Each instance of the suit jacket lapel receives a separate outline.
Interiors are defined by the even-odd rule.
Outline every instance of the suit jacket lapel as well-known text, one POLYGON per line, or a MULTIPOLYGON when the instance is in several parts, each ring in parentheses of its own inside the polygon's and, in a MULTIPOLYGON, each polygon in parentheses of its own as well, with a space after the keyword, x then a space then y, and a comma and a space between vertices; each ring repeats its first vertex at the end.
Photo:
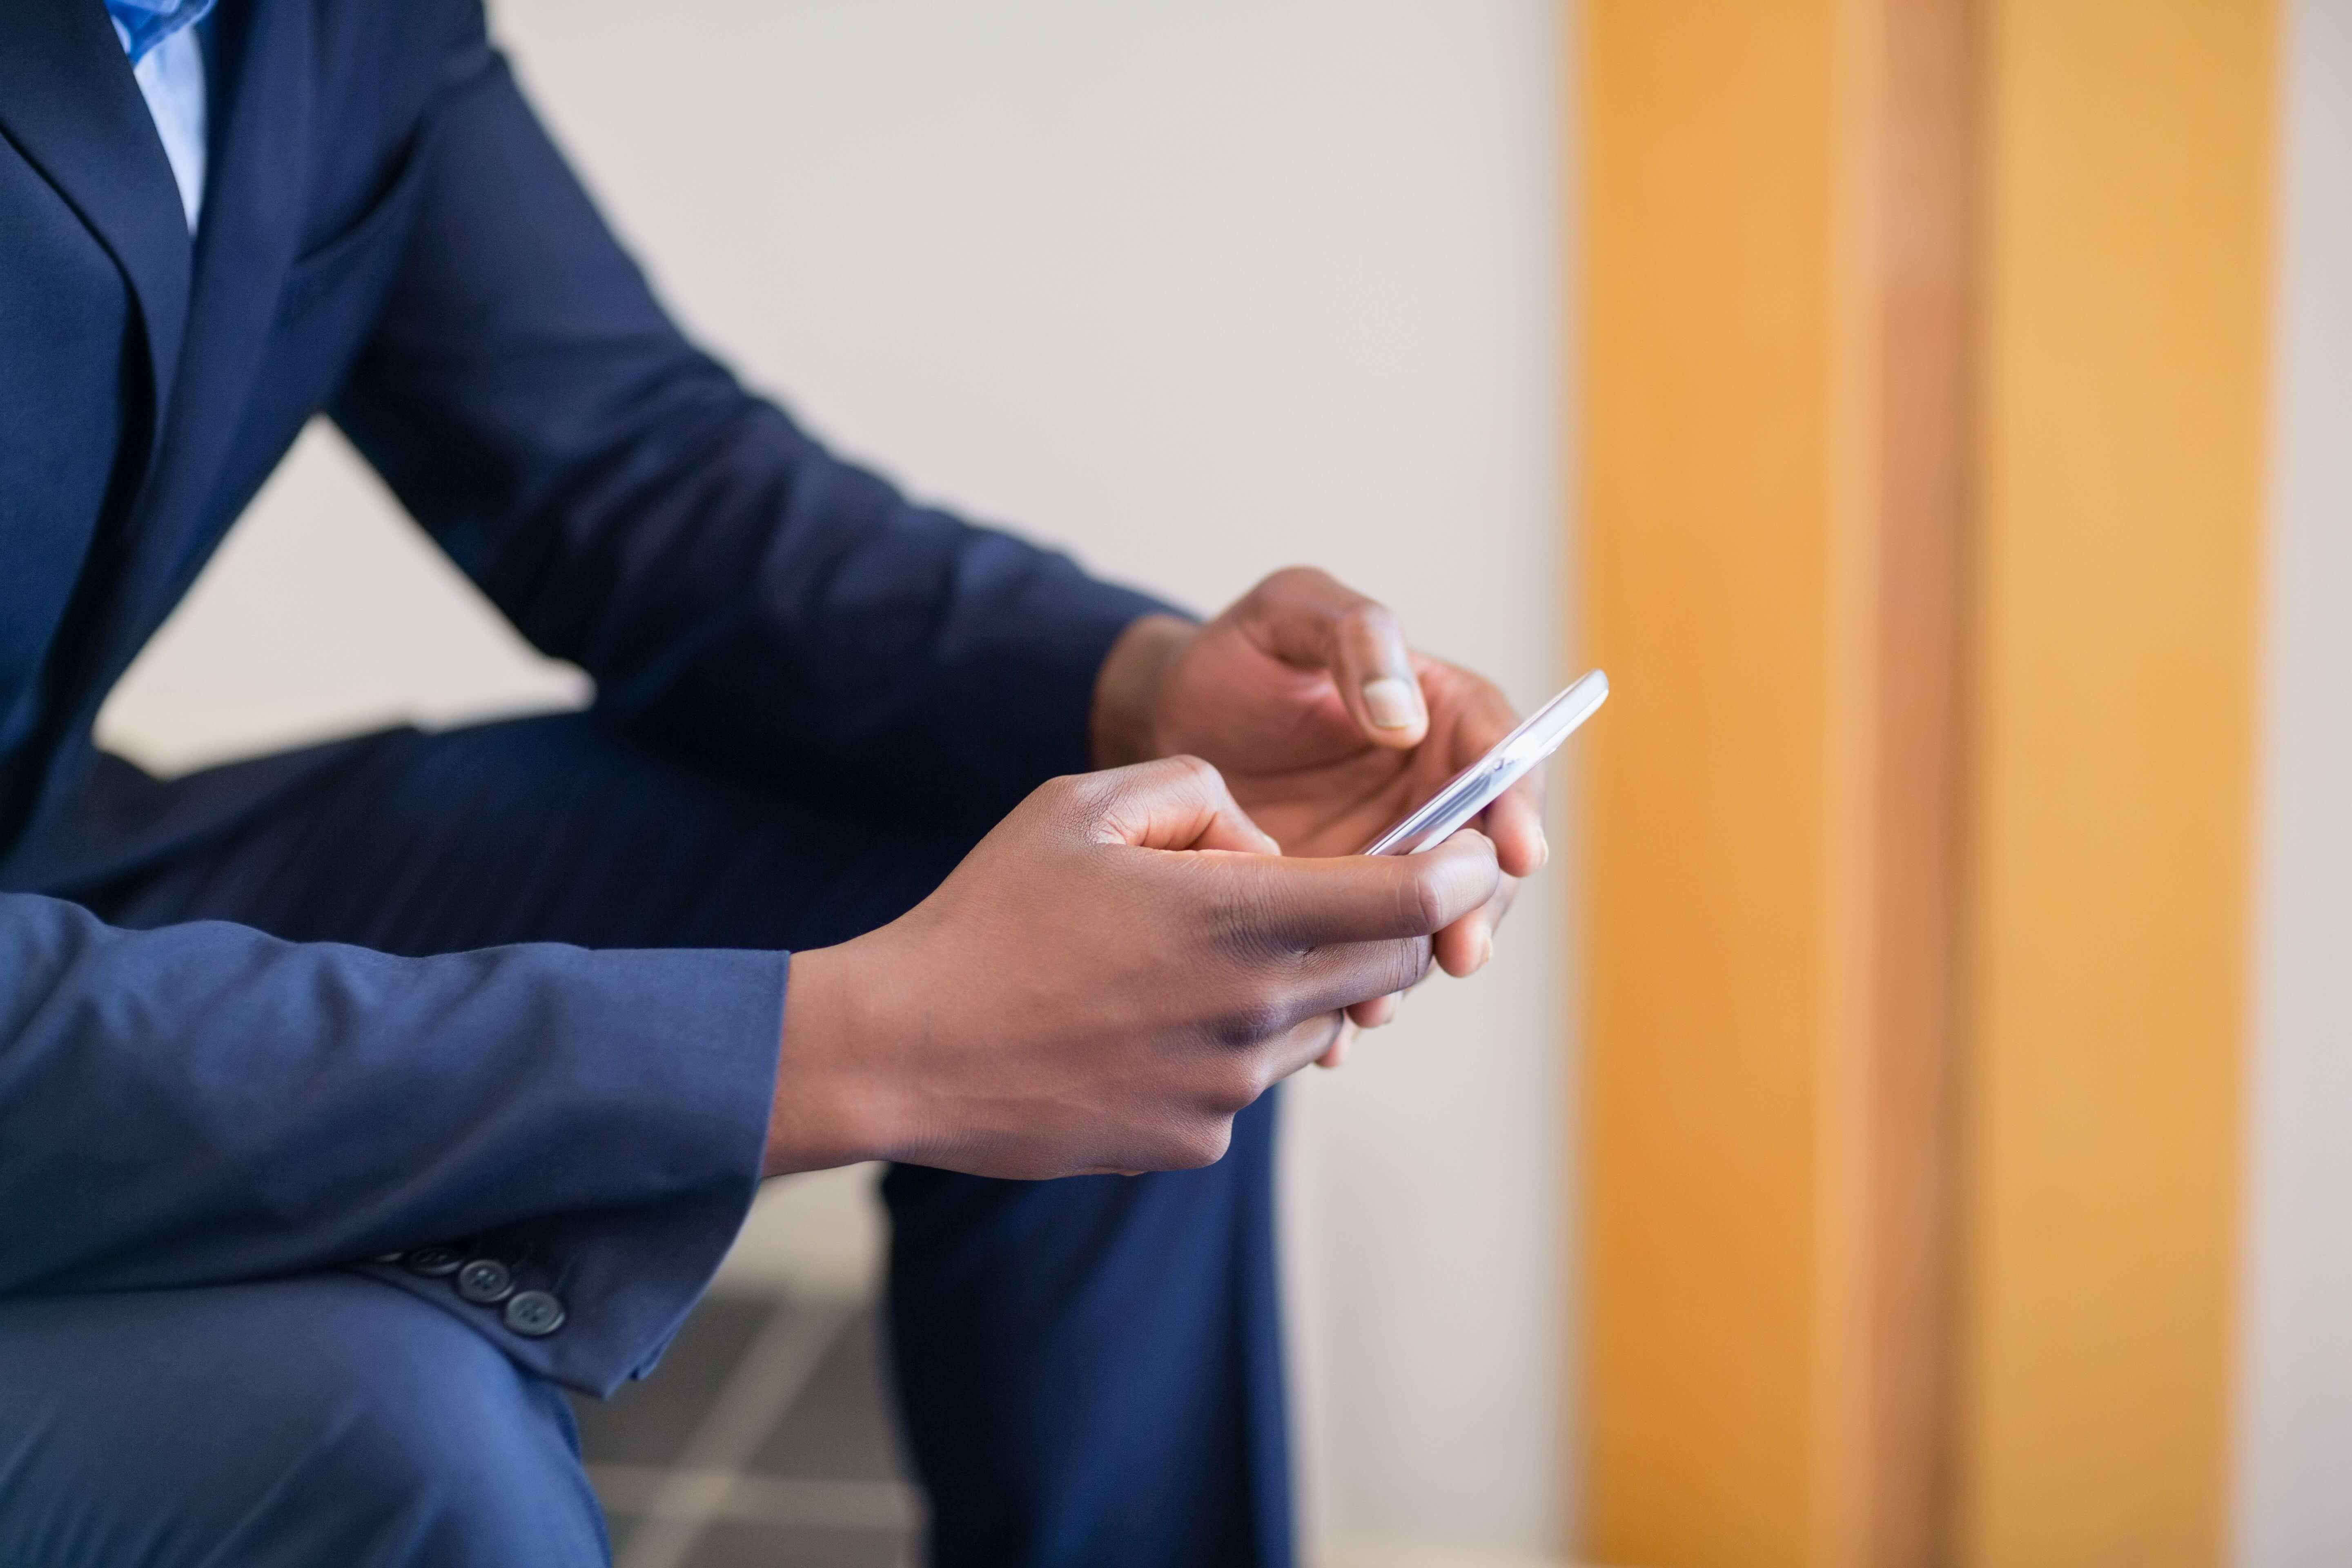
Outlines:
POLYGON ((221 6, 216 37, 221 61, 215 79, 226 90, 216 119, 202 225, 197 238, 182 385, 169 421, 170 443, 158 475, 158 504, 189 500, 208 486, 244 416, 306 215, 312 132, 311 17, 308 0, 255 0, 221 6))
POLYGON ((98 634, 89 650, 96 667, 82 672, 91 710, 129 665, 153 623, 182 591, 230 520, 212 517, 208 501, 223 460, 241 425, 303 221, 311 132, 311 18, 309 0, 235 0, 221 6, 215 36, 221 58, 213 79, 227 89, 216 115, 179 385, 163 422, 165 437, 133 522, 131 549, 98 607, 98 634))
POLYGON ((193 253, 175 180, 130 67, 99 0, 0 0, 0 129, 63 195, 114 258, 135 296, 146 343, 155 417, 151 423, 149 456, 162 435, 163 411, 169 406, 189 304, 193 253))
MULTIPOLYGON (((211 106, 215 124, 178 387, 158 424, 164 435, 121 542, 125 553, 91 607, 89 637, 76 640, 62 684, 83 694, 63 733, 84 727, 227 521, 211 517, 207 498, 244 415, 304 216, 310 128, 310 0, 233 0, 219 8, 217 82, 227 100, 211 106)), ((57 770, 73 766, 79 752, 68 746, 51 755, 43 795, 57 796, 57 770)), ((0 0, 0 5, 67 6, 63 0, 0 0)), ((172 185, 172 212, 178 216, 176 184, 172 185)))

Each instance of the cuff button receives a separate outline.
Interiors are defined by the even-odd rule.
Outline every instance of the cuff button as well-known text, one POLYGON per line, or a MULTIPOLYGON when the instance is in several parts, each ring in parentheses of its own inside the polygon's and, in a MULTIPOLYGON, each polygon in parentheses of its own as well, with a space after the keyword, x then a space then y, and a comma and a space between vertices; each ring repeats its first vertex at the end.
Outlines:
POLYGON ((410 1250, 402 1259, 403 1264, 411 1273, 428 1278, 441 1278, 456 1273, 467 1259, 464 1252, 457 1247, 443 1246, 429 1246, 410 1250))
POLYGON ((515 1285, 510 1269, 499 1261, 488 1258, 476 1258, 467 1262, 457 1273, 456 1290, 466 1300, 481 1305, 494 1305, 505 1300, 515 1293, 515 1285))
POLYGON ((560 1300, 550 1292, 536 1289, 520 1291, 506 1300, 502 1315, 505 1324, 511 1331, 525 1337, 539 1338, 552 1334, 563 1325, 566 1318, 565 1309, 560 1300))

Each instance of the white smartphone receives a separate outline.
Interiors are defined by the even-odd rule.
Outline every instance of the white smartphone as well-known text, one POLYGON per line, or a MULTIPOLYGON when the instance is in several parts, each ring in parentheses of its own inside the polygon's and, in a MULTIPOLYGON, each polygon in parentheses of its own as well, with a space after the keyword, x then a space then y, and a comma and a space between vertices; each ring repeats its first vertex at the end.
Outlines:
POLYGON ((1409 854, 1433 848, 1474 819, 1489 804, 1548 757, 1605 701, 1610 689, 1605 673, 1596 668, 1588 672, 1538 710, 1481 758, 1449 781, 1431 799, 1370 844, 1361 853, 1371 855, 1409 854))

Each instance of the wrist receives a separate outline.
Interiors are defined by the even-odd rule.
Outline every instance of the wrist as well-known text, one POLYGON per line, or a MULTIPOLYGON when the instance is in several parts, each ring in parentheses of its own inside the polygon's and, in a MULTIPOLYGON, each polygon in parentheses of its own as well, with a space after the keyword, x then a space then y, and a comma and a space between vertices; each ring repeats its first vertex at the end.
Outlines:
POLYGON ((779 1059, 761 1174, 769 1177, 890 1157, 898 1144, 897 1099, 884 1064, 883 1038, 866 1002, 872 991, 857 982, 855 943, 793 953, 789 963, 779 1059))
POLYGON ((1098 672, 1094 693, 1090 727, 1093 764, 1099 769, 1154 759, 1162 753, 1157 742, 1155 717, 1160 689, 1181 653, 1199 630, 1194 624, 1168 614, 1150 614, 1138 618, 1115 640, 1098 672))

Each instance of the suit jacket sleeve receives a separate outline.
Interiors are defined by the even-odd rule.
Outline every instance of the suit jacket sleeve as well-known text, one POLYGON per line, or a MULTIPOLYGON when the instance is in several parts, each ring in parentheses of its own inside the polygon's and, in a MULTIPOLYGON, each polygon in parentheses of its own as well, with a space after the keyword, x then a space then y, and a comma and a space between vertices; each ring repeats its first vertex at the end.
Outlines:
POLYGON ((523 1363, 575 1386, 604 1393, 657 1358, 739 1227, 758 1175, 780 1033, 785 959, 771 952, 593 952, 548 943, 412 959, 337 945, 287 943, 239 926, 203 921, 138 932, 108 927, 76 904, 26 893, 0 898, 0 1292, 152 1289, 262 1279, 467 1237, 567 1303, 571 1321, 543 1339, 510 1332, 498 1311, 458 1300, 446 1279, 423 1279, 395 1265, 362 1265, 475 1324, 523 1363))
POLYGON ((1086 768, 1092 681, 1110 642, 1155 602, 1090 579, 1064 557, 910 503, 879 478, 837 458, 682 337, 621 250, 519 93, 503 62, 483 42, 452 68, 461 81, 440 100, 413 155, 429 160, 418 221, 378 327, 333 413, 405 503, 534 644, 592 672, 606 711, 685 747, 810 788, 992 822, 1045 776, 1086 768))

